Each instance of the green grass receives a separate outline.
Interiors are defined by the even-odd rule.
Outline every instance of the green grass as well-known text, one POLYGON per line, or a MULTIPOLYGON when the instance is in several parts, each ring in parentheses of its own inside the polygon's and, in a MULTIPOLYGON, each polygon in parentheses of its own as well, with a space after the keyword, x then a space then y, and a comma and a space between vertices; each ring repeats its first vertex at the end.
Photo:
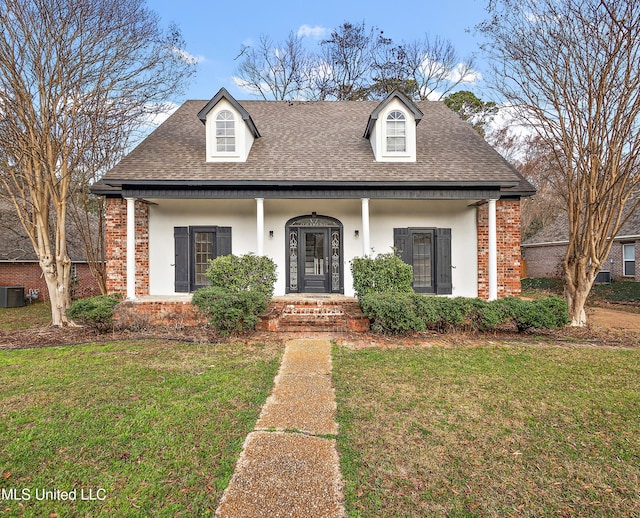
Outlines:
POLYGON ((333 378, 336 391, 340 429, 338 444, 345 485, 346 506, 349 516, 444 516, 451 517, 554 516, 611 517, 640 515, 640 351, 586 348, 505 345, 476 347, 348 350, 336 347, 333 352, 333 378))
POLYGON ((51 305, 47 302, 41 302, 30 304, 17 308, 0 308, 0 331, 8 331, 20 329, 26 329, 31 327, 44 326, 48 325, 51 321, 51 305))
POLYGON ((640 282, 630 281, 615 281, 610 284, 594 285, 591 292, 590 297, 594 299, 612 302, 640 302, 640 282))
MULTIPOLYGON (((640 303, 640 282, 621 280, 606 284, 599 284, 593 286, 589 296, 589 302, 593 303, 602 302, 613 302, 640 303)), ((547 296, 549 293, 562 295, 563 291, 563 280, 556 278, 526 278, 522 280, 522 295, 531 298, 539 298, 543 296, 547 296)))
POLYGON ((275 346, 251 345, 206 345, 156 340, 120 342, 95 345, 24 350, 0 351, 0 488, 31 491, 31 501, 16 502, 6 498, 0 502, 0 513, 9 516, 197 516, 213 512, 232 473, 246 435, 253 427, 261 407, 270 391, 281 351, 275 346), (35 501, 37 489, 77 491, 77 501, 35 501), (87 496, 101 490, 102 501, 80 501, 81 489, 87 496))

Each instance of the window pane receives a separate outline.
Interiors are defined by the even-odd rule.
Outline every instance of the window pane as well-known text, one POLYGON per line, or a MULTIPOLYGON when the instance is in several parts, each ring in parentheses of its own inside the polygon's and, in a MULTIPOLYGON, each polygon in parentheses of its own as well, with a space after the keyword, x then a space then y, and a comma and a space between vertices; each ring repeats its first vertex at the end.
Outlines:
POLYGON ((387 152, 402 152, 406 151, 405 125, 405 121, 403 120, 392 119, 392 115, 399 114, 404 120, 404 116, 398 112, 392 112, 388 117, 386 126, 387 136, 387 152))
POLYGON ((216 137, 217 149, 218 152, 235 152, 235 137, 216 137))
POLYGON ((635 262, 633 261, 625 261, 624 264, 624 275, 627 276, 635 276, 635 262))
POLYGON ((387 152, 403 152, 406 150, 405 139, 404 137, 387 137, 387 152))
POLYGON ((626 244, 624 245, 623 246, 623 259, 626 261, 631 261, 635 260, 635 244, 626 244))
POLYGON ((324 247, 324 233, 305 233, 305 275, 324 275, 325 266, 324 247))
POLYGON ((412 250, 413 282, 414 288, 432 288, 432 237, 430 233, 412 233, 412 250))
POLYGON ((214 232, 194 232, 194 239, 195 271, 195 285, 208 285, 209 283, 205 274, 208 267, 208 261, 214 257, 214 232))
POLYGON ((221 111, 216 118, 216 146, 217 152, 235 152, 235 124, 232 113, 228 111, 221 111))

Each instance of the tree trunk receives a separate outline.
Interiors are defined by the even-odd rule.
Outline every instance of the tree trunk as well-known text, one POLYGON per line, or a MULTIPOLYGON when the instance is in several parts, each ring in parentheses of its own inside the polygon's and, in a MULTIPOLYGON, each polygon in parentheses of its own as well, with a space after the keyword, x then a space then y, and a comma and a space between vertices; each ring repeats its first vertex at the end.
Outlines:
POLYGON ((567 284, 566 291, 566 295, 569 311, 569 317, 571 321, 571 325, 582 327, 586 325, 586 317, 585 306, 586 300, 589 294, 590 288, 585 288, 584 286, 572 287, 572 290, 567 284))
POLYGON ((52 327, 62 327, 71 324, 66 312, 71 306, 70 287, 71 261, 67 254, 62 257, 45 257, 40 260, 40 265, 42 269, 49 293, 51 307, 52 327))
POLYGON ((588 263, 586 258, 576 259, 572 260, 565 260, 564 268, 565 276, 565 296, 567 301, 571 325, 581 327, 585 326, 587 322, 585 308, 585 304, 596 276, 599 267, 596 268, 593 263, 588 263))

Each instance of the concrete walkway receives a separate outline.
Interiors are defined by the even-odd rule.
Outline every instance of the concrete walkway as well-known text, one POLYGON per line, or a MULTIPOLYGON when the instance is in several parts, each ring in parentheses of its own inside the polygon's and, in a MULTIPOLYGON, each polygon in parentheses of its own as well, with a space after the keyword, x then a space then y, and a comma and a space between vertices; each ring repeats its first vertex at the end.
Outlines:
POLYGON ((285 517, 344 517, 342 485, 335 439, 338 429, 335 419, 336 404, 331 379, 330 342, 324 339, 297 339, 288 341, 271 397, 266 401, 254 431, 247 436, 233 476, 216 512, 217 517, 285 517))

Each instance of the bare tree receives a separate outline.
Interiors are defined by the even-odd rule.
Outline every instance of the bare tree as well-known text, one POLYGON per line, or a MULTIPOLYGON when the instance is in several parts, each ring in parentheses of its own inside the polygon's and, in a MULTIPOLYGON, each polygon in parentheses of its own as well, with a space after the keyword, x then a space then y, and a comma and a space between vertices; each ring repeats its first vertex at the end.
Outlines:
POLYGON ((451 41, 438 36, 433 37, 427 34, 421 39, 409 42, 403 46, 406 61, 405 68, 409 78, 415 83, 419 100, 441 100, 460 85, 474 82, 478 76, 474 69, 476 63, 472 57, 464 58, 460 57, 451 41))
POLYGON ((536 135, 512 133, 507 125, 490 133, 489 138, 491 145, 503 155, 510 162, 516 166, 519 171, 536 189, 536 195, 521 199, 521 233, 523 240, 528 239, 546 226, 554 222, 565 209, 567 202, 566 194, 562 180, 562 172, 558 170, 553 151, 549 149, 543 140, 536 135))
POLYGON ((236 81, 240 87, 262 99, 351 100, 380 99, 397 89, 414 99, 442 98, 462 83, 473 82, 476 78, 473 59, 460 59, 452 43, 439 37, 432 38, 427 35, 422 39, 406 43, 396 44, 376 27, 367 28, 364 22, 358 23, 345 22, 332 31, 329 37, 321 42, 317 52, 305 50, 302 38, 291 32, 282 44, 277 44, 268 36, 262 35, 255 47, 243 47, 237 57, 242 59, 236 71, 236 81))
POLYGON ((123 152, 133 131, 155 114, 164 109, 163 103, 178 91, 195 66, 180 49, 182 42, 176 29, 162 30, 154 13, 146 9, 143 0, 0 0, 0 113, 0 178, 7 196, 12 202, 37 255, 47 284, 52 306, 52 324, 56 326, 68 324, 66 311, 70 304, 71 262, 68 255, 66 230, 70 197, 79 179, 102 169, 113 156, 123 152))
POLYGON ((489 5, 490 18, 479 27, 488 39, 487 49, 494 63, 495 85, 507 101, 519 110, 519 116, 533 127, 553 155, 555 163, 562 176, 569 220, 569 243, 563 263, 567 299, 573 325, 584 325, 586 321, 584 305, 596 276, 612 245, 611 237, 617 233, 634 207, 627 205, 640 180, 638 173, 640 151, 640 6, 636 0, 495 0, 489 5))
POLYGON ((295 33, 291 32, 283 44, 275 44, 269 36, 261 35, 256 46, 245 48, 241 54, 243 59, 236 71, 238 86, 264 99, 287 100, 298 99, 302 97, 306 90, 305 78, 308 72, 310 58, 302 45, 302 40, 295 33))
POLYGON ((380 37, 382 33, 376 28, 367 29, 364 22, 357 24, 346 22, 332 31, 329 38, 321 42, 321 57, 327 65, 326 69, 329 75, 328 89, 322 97, 340 100, 363 100, 369 98, 370 77, 375 49, 381 42, 380 37))

